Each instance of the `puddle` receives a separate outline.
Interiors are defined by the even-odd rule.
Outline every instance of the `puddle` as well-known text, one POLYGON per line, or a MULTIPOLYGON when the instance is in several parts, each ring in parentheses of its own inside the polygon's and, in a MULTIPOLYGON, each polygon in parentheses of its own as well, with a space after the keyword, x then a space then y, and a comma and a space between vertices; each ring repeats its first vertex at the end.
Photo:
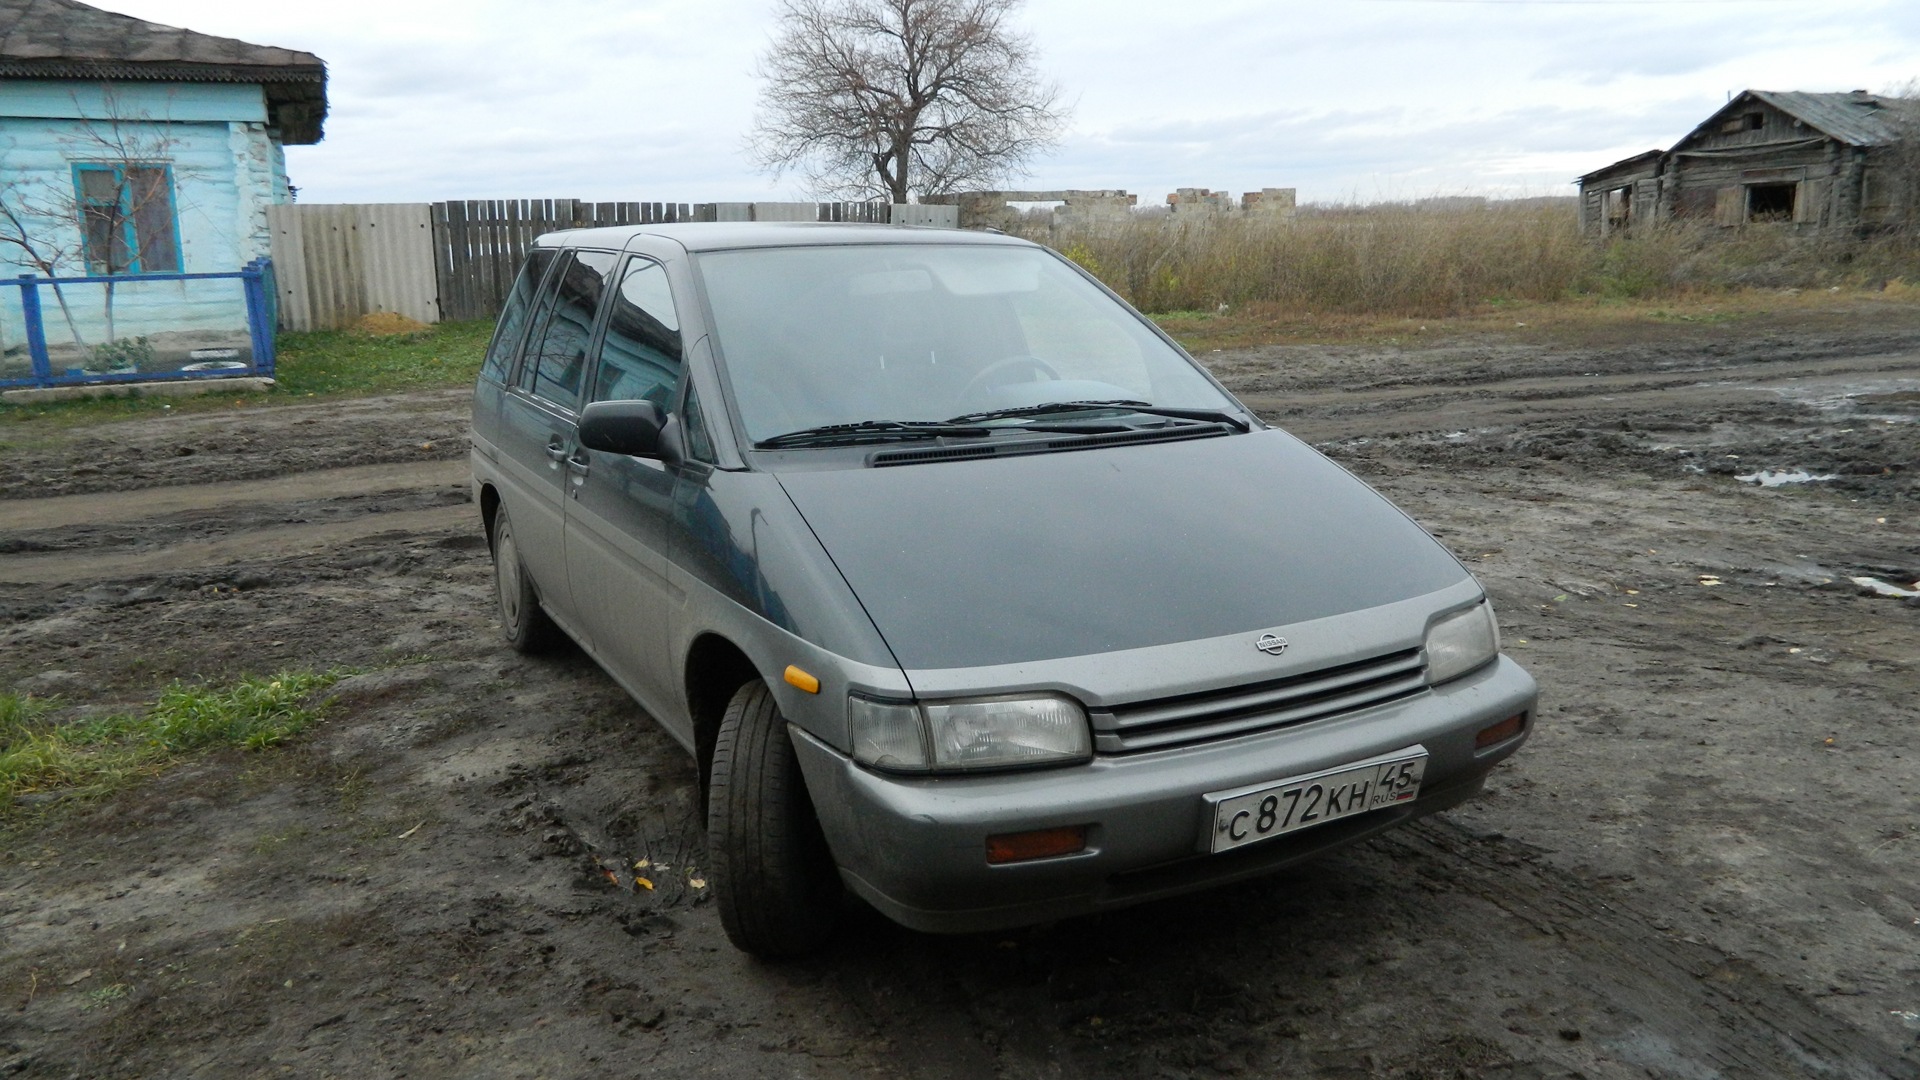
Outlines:
POLYGON ((1814 474, 1802 469, 1780 470, 1763 469, 1751 474, 1742 474, 1735 477, 1739 481, 1770 488, 1793 484, 1834 480, 1838 478, 1837 474, 1814 474))
POLYGON ((1750 389, 1767 389, 1783 398, 1827 412, 1852 414, 1861 419, 1879 420, 1889 424, 1913 423, 1917 417, 1906 410, 1920 400, 1920 391, 1912 378, 1896 378, 1887 379, 1847 380, 1817 379, 1796 380, 1787 384, 1764 387, 1746 387, 1750 389))
POLYGON ((1920 597, 1920 582, 1914 582, 1912 588, 1903 588, 1870 576, 1853 576, 1848 579, 1855 585, 1868 590, 1879 596, 1898 598, 1909 598, 1920 597))

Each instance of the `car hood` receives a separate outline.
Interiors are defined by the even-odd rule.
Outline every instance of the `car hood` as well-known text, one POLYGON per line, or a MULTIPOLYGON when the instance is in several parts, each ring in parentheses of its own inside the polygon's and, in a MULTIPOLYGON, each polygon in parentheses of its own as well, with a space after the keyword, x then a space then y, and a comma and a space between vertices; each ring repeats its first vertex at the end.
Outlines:
POLYGON ((1458 561, 1382 496, 1290 435, 1275 429, 1186 441, 888 467, 782 471, 780 481, 906 670, 1029 662, 1262 630, 1369 608, 1437 591, 1469 577, 1458 561))

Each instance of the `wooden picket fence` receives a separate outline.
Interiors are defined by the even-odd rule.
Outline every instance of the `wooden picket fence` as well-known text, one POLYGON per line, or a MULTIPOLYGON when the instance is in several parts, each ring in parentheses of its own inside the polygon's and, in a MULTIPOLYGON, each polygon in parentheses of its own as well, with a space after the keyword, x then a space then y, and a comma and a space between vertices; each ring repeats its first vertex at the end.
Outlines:
POLYGON ((592 202, 570 199, 444 201, 430 204, 296 204, 269 208, 273 260, 279 277, 280 328, 292 330, 341 329, 374 312, 395 312, 424 323, 495 317, 529 248, 539 235, 556 230, 669 222, 794 221, 901 223, 957 227, 957 209, 942 205, 890 206, 870 203, 720 203, 592 202))
POLYGON ((646 202, 590 202, 568 199, 450 201, 431 204, 432 231, 441 317, 448 320, 491 318, 497 314, 532 241, 541 234, 565 229, 714 219, 696 215, 694 204, 646 202))

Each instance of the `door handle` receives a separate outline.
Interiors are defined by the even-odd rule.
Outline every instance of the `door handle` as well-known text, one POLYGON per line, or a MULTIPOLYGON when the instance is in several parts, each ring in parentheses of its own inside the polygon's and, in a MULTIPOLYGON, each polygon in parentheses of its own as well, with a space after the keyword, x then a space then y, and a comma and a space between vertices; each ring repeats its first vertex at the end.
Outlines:
POLYGON ((584 475, 588 472, 591 462, 585 453, 584 449, 576 449, 573 454, 564 459, 569 472, 579 475, 584 475))
POLYGON ((556 437, 545 446, 545 454, 551 461, 557 464, 567 457, 568 451, 563 442, 556 437))

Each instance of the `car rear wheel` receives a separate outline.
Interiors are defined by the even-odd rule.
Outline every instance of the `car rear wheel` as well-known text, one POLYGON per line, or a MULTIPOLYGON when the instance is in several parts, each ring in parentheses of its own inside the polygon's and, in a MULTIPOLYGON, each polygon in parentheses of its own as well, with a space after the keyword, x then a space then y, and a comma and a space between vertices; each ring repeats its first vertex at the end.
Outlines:
POLYGON ((519 557, 514 532, 506 510, 503 505, 496 512, 493 524, 493 555, 498 603, 504 635, 512 648, 523 653, 537 653, 550 649, 559 637, 559 630, 540 606, 524 564, 519 557))
POLYGON ((758 679, 739 688, 723 715, 713 754, 709 799, 709 860, 716 901, 727 936, 741 950, 770 959, 798 956, 816 950, 832 935, 841 914, 842 886, 804 782, 788 727, 766 685, 758 679))

